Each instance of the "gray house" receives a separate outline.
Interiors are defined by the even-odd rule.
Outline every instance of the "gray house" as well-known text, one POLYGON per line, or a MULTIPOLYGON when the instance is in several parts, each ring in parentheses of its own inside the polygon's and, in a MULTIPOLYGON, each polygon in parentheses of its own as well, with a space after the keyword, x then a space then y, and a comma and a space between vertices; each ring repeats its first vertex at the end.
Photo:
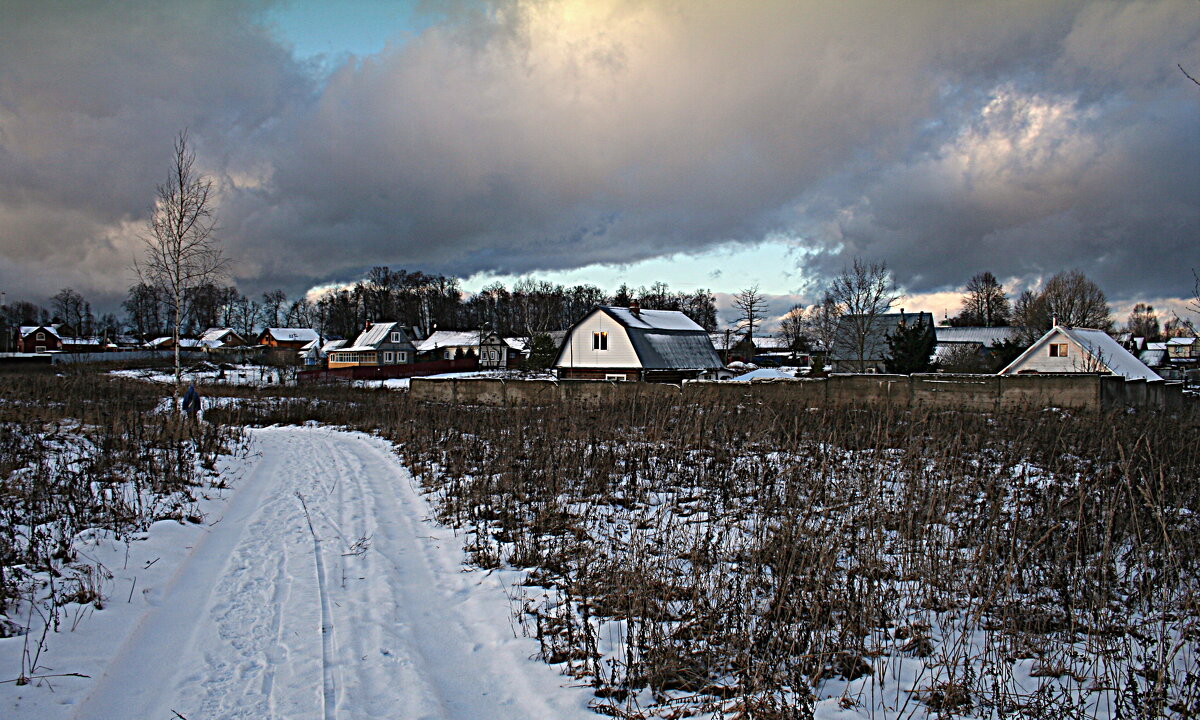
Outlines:
POLYGON ((328 367, 332 369, 346 367, 392 365, 413 363, 416 355, 416 348, 403 325, 397 322, 373 323, 359 335, 351 345, 330 351, 328 355, 328 367))
POLYGON ((928 332, 936 336, 933 315, 928 312, 901 312, 872 315, 844 315, 838 318, 835 336, 831 346, 832 363, 837 372, 884 372, 884 360, 888 353, 888 337, 900 327, 918 325, 928 328, 928 332))

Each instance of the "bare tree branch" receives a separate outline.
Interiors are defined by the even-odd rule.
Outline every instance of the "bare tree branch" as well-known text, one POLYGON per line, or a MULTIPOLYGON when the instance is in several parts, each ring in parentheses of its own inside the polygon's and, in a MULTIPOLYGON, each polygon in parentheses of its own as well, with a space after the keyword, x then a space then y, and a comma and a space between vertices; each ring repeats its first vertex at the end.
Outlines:
POLYGON ((139 277, 145 283, 162 289, 168 298, 173 313, 172 328, 175 379, 172 405, 178 410, 182 381, 180 354, 180 333, 189 291, 201 285, 212 282, 225 275, 229 264, 213 235, 215 228, 211 194, 212 181, 194 170, 195 154, 188 146, 188 134, 186 129, 179 133, 174 145, 173 166, 168 180, 156 187, 156 200, 149 223, 149 235, 143 236, 144 252, 142 260, 134 265, 139 277))

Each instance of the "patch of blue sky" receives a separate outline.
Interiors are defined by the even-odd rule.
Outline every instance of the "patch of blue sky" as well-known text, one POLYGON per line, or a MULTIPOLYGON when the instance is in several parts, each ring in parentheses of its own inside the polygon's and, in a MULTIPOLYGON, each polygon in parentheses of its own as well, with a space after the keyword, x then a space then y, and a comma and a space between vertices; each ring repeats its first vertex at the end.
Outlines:
POLYGON ((510 287, 520 277, 530 277, 569 286, 591 283, 611 293, 623 283, 632 287, 649 286, 656 282, 665 282, 674 290, 689 291, 704 288, 717 292, 731 292, 757 284, 761 292, 776 295, 789 295, 807 284, 802 269, 803 253, 792 239, 770 238, 752 245, 728 244, 696 254, 679 253, 626 264, 595 264, 569 270, 539 271, 524 276, 478 273, 466 279, 463 284, 465 290, 476 292, 492 282, 501 282, 510 287))
POLYGON ((429 3, 418 0, 340 0, 334 3, 327 0, 283 0, 266 10, 263 20, 279 40, 289 47, 298 60, 317 63, 327 71, 351 54, 360 58, 379 53, 390 43, 401 44, 438 21, 439 16, 429 10, 429 3))

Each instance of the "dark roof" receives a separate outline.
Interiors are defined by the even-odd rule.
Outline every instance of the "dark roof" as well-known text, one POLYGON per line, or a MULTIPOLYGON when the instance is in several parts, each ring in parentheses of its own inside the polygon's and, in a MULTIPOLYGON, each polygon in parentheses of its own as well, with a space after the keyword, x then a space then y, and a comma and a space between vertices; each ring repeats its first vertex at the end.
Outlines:
MULTIPOLYGON (((886 313, 877 315, 871 324, 864 342, 864 362, 880 361, 888 354, 887 338, 902 323, 908 325, 917 324, 927 326, 937 336, 932 314, 928 312, 901 312, 895 313, 886 313)), ((856 318, 865 317, 861 315, 844 315, 839 318, 833 343, 833 353, 838 360, 857 362, 857 340, 853 329, 856 318)))
POLYGON ((603 312, 624 327, 644 369, 704 369, 724 367, 707 332, 683 313, 678 311, 642 310, 636 315, 626 307, 600 306, 596 309, 603 312))

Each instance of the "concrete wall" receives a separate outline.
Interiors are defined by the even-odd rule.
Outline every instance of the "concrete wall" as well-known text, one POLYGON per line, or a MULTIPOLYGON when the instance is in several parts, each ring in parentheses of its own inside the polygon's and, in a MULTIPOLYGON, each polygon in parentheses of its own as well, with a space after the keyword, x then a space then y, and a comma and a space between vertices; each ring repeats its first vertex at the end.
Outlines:
POLYGON ((781 399, 800 407, 821 407, 831 404, 918 406, 988 411, 1033 407, 1054 407, 1085 410, 1115 409, 1127 406, 1178 411, 1185 407, 1181 384, 1126 382, 1120 377, 1091 375, 1038 375, 1004 376, 931 374, 919 375, 845 374, 821 379, 777 380, 746 382, 688 382, 681 386, 668 384, 594 381, 533 381, 456 378, 414 378, 409 386, 412 397, 422 401, 490 405, 542 405, 559 402, 584 405, 663 400, 729 404, 781 399))
POLYGON ((939 407, 951 406, 981 410, 994 410, 998 406, 1001 394, 1000 385, 1000 376, 988 375, 923 374, 911 376, 913 404, 939 407))
POLYGON ((1054 407, 1074 409, 1090 409, 1097 410, 1101 408, 1101 375, 1065 375, 1034 374, 1030 375, 1010 375, 998 376, 1000 393, 997 409, 1032 407, 1054 407))

